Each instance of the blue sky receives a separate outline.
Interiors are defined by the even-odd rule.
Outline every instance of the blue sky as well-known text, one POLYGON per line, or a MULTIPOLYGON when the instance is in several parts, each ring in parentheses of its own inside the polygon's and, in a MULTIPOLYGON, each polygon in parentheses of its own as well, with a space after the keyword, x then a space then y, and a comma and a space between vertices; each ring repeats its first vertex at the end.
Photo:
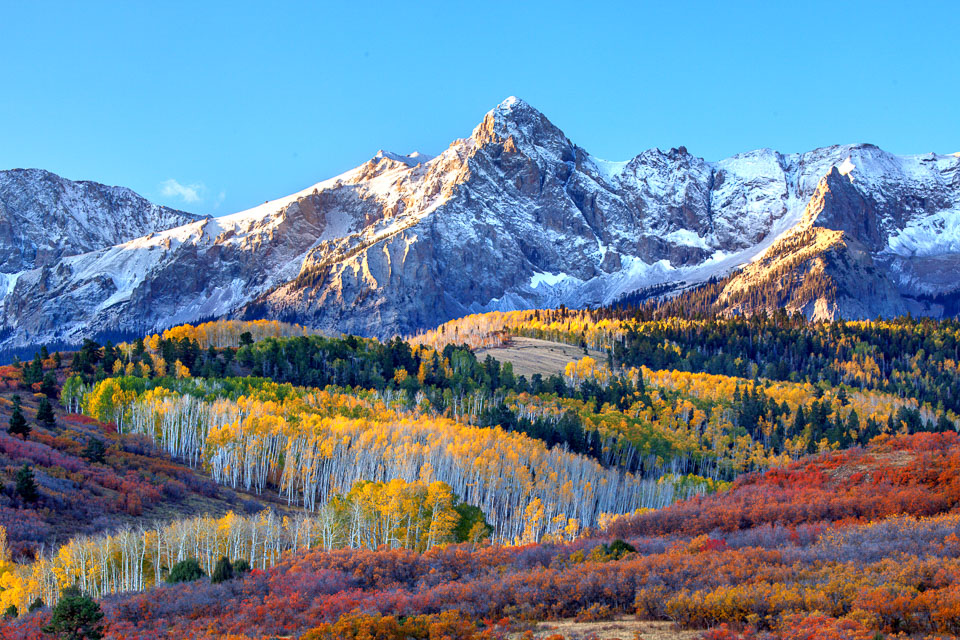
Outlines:
POLYGON ((651 147, 684 146, 709 161, 761 146, 794 152, 835 143, 871 142, 896 153, 956 152, 960 150, 960 14, 956 2, 768 2, 639 2, 325 3, 163 2, 5 3, 0 24, 0 168, 41 167, 69 177, 127 186, 160 203, 216 216, 239 210, 300 189, 364 162, 378 150, 440 152, 454 138, 467 136, 484 113, 509 95, 518 95, 542 111, 575 142, 599 157, 620 161, 651 147))

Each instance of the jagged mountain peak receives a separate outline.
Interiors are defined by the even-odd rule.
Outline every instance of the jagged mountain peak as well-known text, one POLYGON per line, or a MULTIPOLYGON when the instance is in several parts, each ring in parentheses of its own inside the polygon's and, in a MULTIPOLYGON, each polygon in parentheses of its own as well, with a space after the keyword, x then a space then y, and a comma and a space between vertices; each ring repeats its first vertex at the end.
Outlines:
POLYGON ((780 280, 784 287, 775 298, 809 314, 891 314, 906 309, 937 313, 936 307, 907 297, 951 295, 958 285, 946 271, 960 269, 960 156, 897 156, 867 144, 831 146, 793 155, 762 148, 711 163, 681 147, 646 150, 625 162, 605 161, 575 145, 545 115, 522 100, 509 98, 488 112, 469 137, 456 140, 437 157, 379 151, 371 160, 340 175, 243 212, 158 232, 119 245, 57 260, 52 269, 28 271, 0 280, 0 333, 6 346, 47 339, 76 339, 99 329, 144 331, 213 316, 271 317, 299 322, 329 331, 380 335, 407 334, 468 313, 561 305, 580 307, 609 303, 623 293, 662 283, 696 283, 746 265, 755 265, 728 295, 732 309, 745 312, 762 304, 755 289, 780 280), (821 291, 846 291, 844 299, 822 295, 821 291), (904 299, 881 305, 878 298, 903 295, 904 299))
POLYGON ((539 114, 540 112, 524 100, 516 96, 509 96, 498 104, 491 112, 504 117, 509 117, 516 113, 527 111, 535 112, 539 114))
POLYGON ((472 138, 479 147, 491 144, 503 145, 504 150, 508 152, 519 151, 532 157, 546 161, 574 161, 574 146, 562 131, 541 112, 524 101, 514 96, 505 100, 488 112, 480 123, 474 130, 472 138))
POLYGON ((844 232, 846 237, 862 243, 875 250, 882 248, 883 240, 876 210, 856 188, 853 183, 852 168, 843 169, 846 162, 841 166, 834 165, 820 181, 817 190, 807 205, 801 227, 820 227, 844 232))

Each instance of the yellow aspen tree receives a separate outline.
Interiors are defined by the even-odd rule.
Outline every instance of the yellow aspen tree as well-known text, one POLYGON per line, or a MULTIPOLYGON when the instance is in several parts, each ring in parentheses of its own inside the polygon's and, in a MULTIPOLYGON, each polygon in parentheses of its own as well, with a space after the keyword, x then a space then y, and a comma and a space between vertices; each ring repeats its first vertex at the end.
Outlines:
POLYGON ((190 370, 177 359, 174 364, 174 373, 176 378, 181 379, 187 378, 191 377, 190 370))

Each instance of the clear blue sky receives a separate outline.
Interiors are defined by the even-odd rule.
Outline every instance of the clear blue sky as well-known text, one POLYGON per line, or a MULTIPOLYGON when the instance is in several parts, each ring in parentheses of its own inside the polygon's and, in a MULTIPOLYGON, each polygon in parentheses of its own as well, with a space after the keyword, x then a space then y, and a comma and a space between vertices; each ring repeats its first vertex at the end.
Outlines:
POLYGON ((266 3, 225 2, 5 3, 0 24, 0 168, 42 167, 69 177, 125 185, 158 202, 218 216, 290 193, 364 162, 379 149, 438 153, 454 138, 467 136, 486 111, 509 95, 517 95, 541 110, 576 143, 603 159, 626 159, 648 148, 682 146, 710 161, 759 146, 794 152, 834 143, 872 142, 897 153, 960 152, 960 10, 956 2, 718 2, 592 3, 580 2, 424 2, 266 3))

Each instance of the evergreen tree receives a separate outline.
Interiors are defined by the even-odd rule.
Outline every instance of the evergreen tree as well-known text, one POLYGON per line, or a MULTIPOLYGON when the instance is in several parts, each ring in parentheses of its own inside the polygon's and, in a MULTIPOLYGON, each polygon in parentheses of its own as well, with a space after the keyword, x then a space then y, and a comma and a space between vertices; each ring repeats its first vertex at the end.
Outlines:
POLYGON ((55 425, 55 418, 52 406, 47 398, 43 397, 40 401, 37 413, 36 419, 38 426, 48 429, 52 429, 55 425))
POLYGON ((956 431, 956 427, 952 421, 948 419, 945 413, 941 412, 938 418, 936 427, 936 431, 941 432, 956 431))
POLYGON ((11 435, 20 435, 24 440, 28 436, 31 430, 22 412, 21 403, 21 399, 19 395, 14 395, 12 399, 13 403, 12 412, 9 421, 9 426, 8 430, 11 435))
POLYGON ((228 557, 222 556, 218 561, 211 575, 211 583, 217 584, 234 579, 234 569, 228 557))
POLYGON ((31 503, 37 501, 39 497, 39 493, 35 481, 33 472, 31 468, 28 464, 24 464, 17 473, 16 478, 16 493, 27 503, 31 503))
POLYGON ((171 569, 169 574, 165 580, 169 583, 191 582, 201 578, 205 575, 197 560, 193 558, 189 558, 175 564, 171 569))
POLYGON ((881 431, 880 424, 871 416, 867 420, 865 429, 861 432, 860 441, 861 444, 867 444, 873 438, 879 435, 881 431))
POLYGON ((82 453, 83 457, 91 462, 98 463, 104 462, 106 450, 105 444, 99 438, 90 437, 87 441, 86 445, 82 453))
POLYGON ((845 425, 839 411, 835 414, 833 423, 830 427, 827 434, 829 441, 841 444, 842 447, 845 433, 845 425))
POLYGON ((770 445, 771 449, 776 452, 782 452, 784 447, 786 438, 785 427, 782 420, 778 417, 775 420, 770 445))
POLYGON ((39 353, 35 353, 34 357, 30 364, 30 365, 23 367, 23 386, 29 386, 42 380, 43 374, 42 362, 39 353))
POLYGON ((837 392, 836 397, 839 402, 841 406, 845 406, 849 403, 849 399, 844 387, 840 387, 837 392))
POLYGON ((806 426, 806 419, 802 405, 799 405, 794 419, 792 430, 793 435, 795 436, 803 433, 806 426))
POLYGON ((59 600, 53 609, 49 624, 43 627, 43 632, 61 640, 99 640, 103 638, 104 628, 102 621, 104 615, 98 603, 89 597, 82 595, 77 587, 72 586, 63 590, 59 600))
POLYGON ((860 434, 860 423, 858 413, 852 408, 848 416, 847 425, 847 430, 852 433, 852 437, 859 438, 860 434))
POLYGON ((47 396, 49 398, 55 398, 57 395, 57 383, 55 374, 51 371, 47 371, 42 377, 40 392, 47 396))

